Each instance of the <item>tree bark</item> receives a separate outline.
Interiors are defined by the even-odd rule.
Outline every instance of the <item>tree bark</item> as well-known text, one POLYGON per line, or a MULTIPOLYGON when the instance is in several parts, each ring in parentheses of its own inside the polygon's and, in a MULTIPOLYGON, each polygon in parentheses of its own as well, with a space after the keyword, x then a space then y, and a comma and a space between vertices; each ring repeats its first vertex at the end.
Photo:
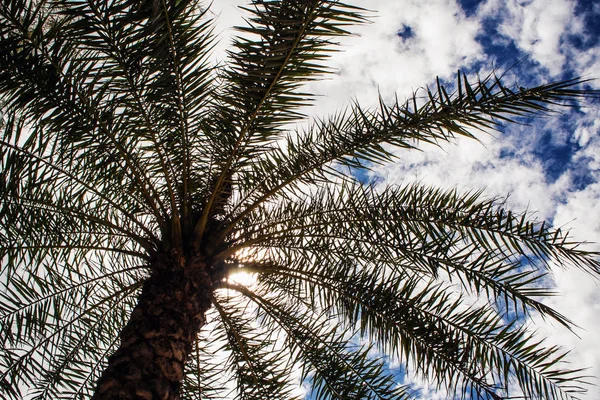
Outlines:
POLYGON ((182 256, 172 254, 165 257, 157 257, 152 263, 153 272, 150 277, 144 284, 136 305, 128 322, 120 334, 121 345, 108 361, 108 365, 99 380, 93 400, 119 400, 131 399, 164 400, 179 399, 179 392, 184 373, 185 362, 200 329, 205 322, 205 314, 211 305, 212 282, 203 263, 193 258, 186 259, 182 256))

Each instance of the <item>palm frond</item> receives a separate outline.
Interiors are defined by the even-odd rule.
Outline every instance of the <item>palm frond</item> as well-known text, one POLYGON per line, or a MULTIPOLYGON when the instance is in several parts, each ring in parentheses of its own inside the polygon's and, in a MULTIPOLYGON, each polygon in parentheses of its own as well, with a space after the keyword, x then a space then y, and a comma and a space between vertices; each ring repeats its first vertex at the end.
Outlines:
POLYGON ((249 310, 247 301, 229 296, 221 296, 215 299, 215 307, 220 316, 228 343, 227 347, 231 352, 229 362, 232 366, 238 383, 234 390, 236 394, 236 399, 258 400, 263 399, 288 399, 292 398, 290 391, 291 364, 281 349, 277 350, 277 332, 270 331, 262 332, 251 324, 255 314, 249 310))
POLYGON ((83 1, 76 7, 69 1, 66 13, 75 20, 72 24, 72 30, 78 38, 78 47, 87 49, 103 64, 101 80, 111 83, 110 91, 115 94, 115 106, 123 105, 128 112, 127 123, 130 129, 153 145, 148 149, 155 160, 148 158, 152 165, 164 178, 168 200, 171 205, 172 230, 181 230, 178 209, 182 214, 183 221, 187 221, 191 211, 188 196, 193 195, 198 177, 192 169, 192 157, 196 162, 200 161, 195 153, 206 145, 206 138, 198 131, 206 112, 207 97, 212 91, 212 68, 206 61, 212 47, 211 22, 196 0, 174 2, 163 2, 157 9, 147 5, 133 5, 128 2, 115 2, 104 6, 83 1))
POLYGON ((245 35, 234 39, 235 51, 228 52, 231 59, 230 68, 225 70, 223 78, 225 89, 218 97, 220 104, 215 116, 216 121, 208 129, 219 134, 213 140, 219 143, 219 153, 214 155, 217 178, 202 216, 195 229, 200 237, 204 231, 210 212, 228 176, 250 162, 256 154, 261 152, 265 143, 277 139, 281 126, 302 117, 296 110, 311 103, 311 95, 297 91, 300 85, 327 71, 322 62, 332 51, 332 38, 348 34, 346 26, 364 21, 359 8, 337 1, 322 0, 282 1, 257 1, 252 2, 253 8, 244 9, 251 14, 246 27, 238 28, 245 35), (232 126, 229 121, 239 121, 239 127, 232 126))
MULTIPOLYGON (((25 387, 40 398, 53 398, 56 390, 62 392, 73 388, 83 380, 89 385, 94 383, 84 378, 89 370, 89 359, 96 359, 104 350, 107 343, 113 343, 121 327, 115 324, 115 320, 121 320, 123 314, 131 305, 128 300, 141 285, 140 281, 123 287, 114 281, 109 285, 88 287, 77 293, 77 300, 74 304, 68 301, 63 303, 54 298, 52 302, 45 301, 38 303, 33 310, 26 310, 24 319, 17 319, 10 329, 16 329, 10 336, 17 339, 9 341, 15 347, 6 347, 2 349, 0 382, 14 382, 14 389, 5 388, 7 393, 12 393, 15 399, 22 398, 19 387, 25 387), (25 336, 32 337, 30 341, 22 341, 25 336), (105 314, 113 317, 104 321, 105 314), (68 365, 69 375, 63 372, 68 365), (100 324, 103 329, 96 329, 100 324), (88 334, 92 329, 94 334, 88 334)), ((12 286, 10 299, 35 295, 36 286, 30 287, 33 282, 23 282, 23 286, 12 286)), ((43 281, 37 280, 38 285, 43 281)))
POLYGON ((249 246, 256 246, 272 250, 280 264, 293 263, 296 257, 312 260, 318 258, 334 261, 350 258, 366 265, 385 266, 387 270, 398 271, 412 270, 426 276, 436 277, 443 271, 449 279, 461 282, 466 289, 503 303, 505 312, 525 316, 532 310, 553 318, 565 325, 570 326, 567 319, 539 301, 541 297, 552 295, 552 291, 544 287, 546 274, 552 263, 577 266, 593 274, 598 273, 600 266, 593 253, 579 249, 578 244, 568 241, 568 234, 527 218, 526 214, 508 213, 496 199, 483 199, 480 193, 459 194, 454 190, 447 191, 414 185, 401 188, 388 187, 379 192, 374 189, 351 183, 344 183, 301 198, 297 201, 287 201, 280 206, 259 211, 245 225, 240 225, 234 235, 237 239, 225 253, 231 254, 249 246))
POLYGON ((284 145, 270 147, 255 162, 252 168, 254 176, 246 178, 249 182, 238 205, 234 206, 233 226, 253 210, 274 197, 298 191, 301 184, 315 184, 328 180, 328 174, 339 175, 339 166, 362 169, 368 168, 369 163, 383 163, 392 161, 394 157, 389 146, 405 149, 418 149, 419 143, 430 143, 438 146, 458 136, 474 138, 473 129, 498 129, 504 121, 550 112, 550 106, 582 98, 598 96, 599 92, 574 88, 587 82, 577 78, 520 90, 506 85, 494 74, 472 84, 468 82, 466 75, 459 72, 456 85, 458 89, 449 95, 447 89, 438 83, 438 91, 425 90, 427 101, 423 102, 416 93, 405 102, 396 101, 389 105, 380 99, 379 108, 371 110, 364 109, 356 102, 346 110, 326 119, 314 121, 306 130, 289 134, 284 145))
POLYGON ((385 275, 382 271, 364 268, 347 262, 335 264, 323 260, 308 270, 302 261, 289 268, 274 266, 260 276, 267 286, 266 291, 281 291, 311 298, 313 303, 339 317, 343 322, 359 330, 364 340, 377 343, 381 350, 398 358, 421 374, 434 379, 437 384, 463 397, 467 395, 474 398, 500 398, 508 392, 508 383, 516 376, 525 393, 533 398, 541 397, 570 398, 580 392, 585 378, 581 372, 561 368, 559 362, 565 355, 558 347, 548 346, 515 320, 505 321, 498 315, 498 311, 488 306, 469 306, 467 300, 450 286, 440 283, 436 284, 418 275, 385 275), (570 384, 560 387, 566 380, 570 384))
POLYGON ((211 310, 207 317, 209 321, 206 325, 201 328, 191 356, 186 367, 186 374, 182 386, 182 398, 188 400, 219 399, 225 397, 231 389, 227 390, 227 383, 226 379, 229 375, 224 355, 222 353, 222 347, 227 338, 223 336, 223 330, 215 311, 211 310))
POLYGON ((261 296, 240 285, 228 284, 227 288, 238 291, 259 306, 265 317, 271 320, 274 326, 280 327, 286 334, 286 345, 291 353, 303 361, 304 378, 311 377, 314 396, 319 399, 331 398, 344 399, 350 398, 373 399, 408 399, 412 397, 406 387, 397 385, 392 375, 383 371, 383 360, 372 357, 370 353, 371 347, 351 344, 347 341, 354 336, 352 332, 343 329, 334 322, 336 318, 328 313, 315 313, 308 311, 303 311, 280 299, 287 297, 285 292, 278 293, 274 292, 267 296, 261 296))

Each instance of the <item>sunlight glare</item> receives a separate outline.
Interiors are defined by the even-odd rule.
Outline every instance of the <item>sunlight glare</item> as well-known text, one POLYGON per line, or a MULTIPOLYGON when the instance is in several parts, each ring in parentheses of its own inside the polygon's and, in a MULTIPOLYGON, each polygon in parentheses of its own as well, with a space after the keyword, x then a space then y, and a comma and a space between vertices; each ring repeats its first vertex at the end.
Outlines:
POLYGON ((227 277, 228 282, 238 284, 247 287, 253 285, 256 281, 257 277, 255 273, 250 273, 241 271, 239 272, 234 272, 229 274, 228 279, 227 277))

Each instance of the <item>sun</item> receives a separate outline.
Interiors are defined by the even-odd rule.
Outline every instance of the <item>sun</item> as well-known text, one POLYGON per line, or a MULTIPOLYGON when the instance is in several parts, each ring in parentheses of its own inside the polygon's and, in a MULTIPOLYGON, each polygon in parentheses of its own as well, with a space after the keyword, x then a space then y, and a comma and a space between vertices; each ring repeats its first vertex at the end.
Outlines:
POLYGON ((238 284, 247 287, 251 286, 256 283, 257 279, 257 273, 250 273, 243 271, 233 272, 228 275, 227 280, 228 282, 238 284))

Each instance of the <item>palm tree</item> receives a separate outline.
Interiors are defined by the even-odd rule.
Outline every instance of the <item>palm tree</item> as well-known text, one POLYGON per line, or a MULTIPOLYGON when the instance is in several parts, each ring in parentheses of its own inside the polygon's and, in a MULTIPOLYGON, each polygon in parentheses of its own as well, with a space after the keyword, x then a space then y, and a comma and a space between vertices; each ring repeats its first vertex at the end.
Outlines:
POLYGON ((197 0, 0 0, 0 100, 2 116, 0 200, 1 313, 0 392, 3 398, 184 399, 216 398, 269 399, 294 397, 299 380, 309 382, 314 399, 408 399, 416 396, 385 363, 389 356, 455 394, 484 400, 523 393, 527 398, 569 399, 586 389, 584 373, 564 367, 564 350, 545 344, 525 322, 532 312, 570 327, 570 321, 541 301, 553 291, 543 285, 550 266, 574 266, 598 277, 600 261, 567 238, 567 233, 505 209, 500 201, 473 192, 465 194, 418 185, 383 187, 359 183, 352 172, 393 161, 392 148, 417 149, 420 143, 441 144, 482 129, 493 130, 517 117, 544 114, 550 105, 568 103, 597 93, 580 88, 586 81, 575 79, 515 90, 495 75, 477 81, 460 72, 455 83, 426 90, 404 102, 380 103, 377 109, 365 109, 355 102, 330 117, 307 120, 302 111, 313 102, 301 85, 328 72, 323 63, 352 24, 365 22, 364 10, 334 0, 254 1, 246 10, 248 18, 224 64, 212 65, 209 56, 214 43, 208 11, 197 0), (239 280, 241 272, 254 278, 250 281, 239 280))

